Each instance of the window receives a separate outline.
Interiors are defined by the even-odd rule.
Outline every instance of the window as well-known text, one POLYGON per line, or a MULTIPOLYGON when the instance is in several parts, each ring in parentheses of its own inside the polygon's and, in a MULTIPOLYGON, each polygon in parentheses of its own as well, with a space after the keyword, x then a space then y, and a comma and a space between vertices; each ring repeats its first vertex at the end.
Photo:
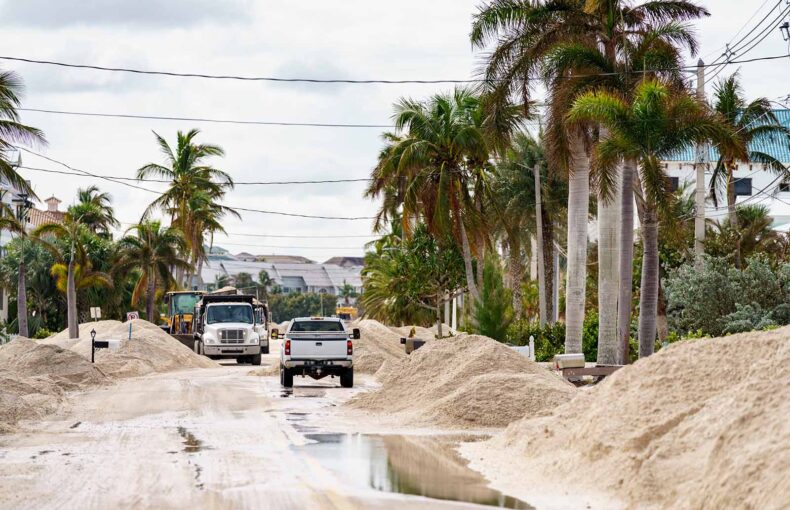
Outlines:
POLYGON ((669 177, 669 190, 670 192, 674 192, 678 190, 679 188, 679 177, 669 177))
POLYGON ((207 314, 207 324, 224 323, 240 323, 253 324, 253 315, 252 308, 248 305, 213 305, 208 307, 207 314))
POLYGON ((315 321, 294 321, 289 332, 343 332, 343 325, 338 321, 324 321, 319 320, 315 321))
POLYGON ((734 184, 735 192, 736 196, 752 196, 752 178, 741 178, 734 180, 734 184))

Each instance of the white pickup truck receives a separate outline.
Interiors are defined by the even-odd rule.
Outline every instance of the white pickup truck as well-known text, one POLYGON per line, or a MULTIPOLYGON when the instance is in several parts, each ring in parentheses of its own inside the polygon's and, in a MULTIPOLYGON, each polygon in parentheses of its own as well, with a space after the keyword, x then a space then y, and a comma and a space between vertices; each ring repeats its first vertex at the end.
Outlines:
POLYGON ((341 319, 324 317, 304 317, 293 319, 282 334, 273 329, 272 336, 282 338, 280 353, 280 380, 283 387, 292 387, 294 375, 310 376, 314 379, 321 379, 327 376, 339 376, 341 386, 347 388, 353 387, 353 339, 361 338, 358 328, 349 333, 341 319))

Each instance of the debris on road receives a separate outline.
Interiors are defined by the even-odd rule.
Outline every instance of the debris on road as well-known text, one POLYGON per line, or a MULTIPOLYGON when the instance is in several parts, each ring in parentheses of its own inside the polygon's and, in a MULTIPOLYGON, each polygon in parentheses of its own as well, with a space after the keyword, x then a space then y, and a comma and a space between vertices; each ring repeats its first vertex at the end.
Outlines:
POLYGON ((540 417, 529 417, 513 424, 491 441, 463 446, 474 468, 479 469, 499 487, 518 489, 523 498, 527 487, 539 487, 544 494, 551 494, 550 483, 566 492, 572 479, 577 491, 607 491, 625 499, 625 505, 662 508, 781 508, 790 500, 790 486, 786 481, 790 463, 790 326, 779 330, 738 334, 722 338, 696 340, 675 344, 620 370, 589 391, 581 391, 575 399, 540 417))
POLYGON ((425 346, 396 362, 389 364, 378 373, 382 386, 376 390, 356 396, 349 404, 353 408, 378 413, 397 414, 408 424, 435 424, 453 428, 488 427, 502 427, 525 416, 539 415, 572 398, 577 389, 551 372, 492 339, 477 335, 460 335, 456 337, 428 341, 425 346))

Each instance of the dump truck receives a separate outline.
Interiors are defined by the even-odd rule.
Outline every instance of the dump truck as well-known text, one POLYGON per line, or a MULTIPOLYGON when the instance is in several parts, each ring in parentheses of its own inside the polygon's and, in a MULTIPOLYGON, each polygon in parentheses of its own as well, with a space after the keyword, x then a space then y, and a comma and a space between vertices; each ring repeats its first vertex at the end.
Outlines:
POLYGON ((167 306, 167 313, 162 316, 163 323, 160 327, 172 336, 188 347, 193 348, 194 341, 193 316, 195 306, 206 293, 203 291, 173 291, 165 294, 164 301, 167 306))
MULTIPOLYGON (((254 295, 204 295, 194 308, 193 319, 194 342, 193 347, 196 353, 215 359, 234 359, 239 363, 261 364, 262 342, 256 327, 254 303, 254 295)), ((268 348, 268 337, 265 343, 268 348)))

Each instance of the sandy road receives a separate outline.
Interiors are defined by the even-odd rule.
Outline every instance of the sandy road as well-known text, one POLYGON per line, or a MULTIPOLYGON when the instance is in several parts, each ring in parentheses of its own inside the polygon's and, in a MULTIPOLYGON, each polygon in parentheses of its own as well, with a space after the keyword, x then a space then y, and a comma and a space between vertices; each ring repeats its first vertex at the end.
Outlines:
POLYGON ((35 508, 72 509, 101 508, 266 508, 289 509, 416 508, 484 508, 470 505, 376 491, 340 478, 310 455, 305 436, 300 432, 299 420, 309 415, 313 424, 337 410, 336 405, 372 383, 360 376, 354 389, 341 389, 335 380, 316 382, 308 379, 291 394, 284 394, 276 377, 249 377, 250 366, 230 365, 215 369, 204 369, 124 380, 115 385, 71 396, 70 408, 43 422, 22 424, 24 432, 0 437, 0 508, 16 509, 35 508))

